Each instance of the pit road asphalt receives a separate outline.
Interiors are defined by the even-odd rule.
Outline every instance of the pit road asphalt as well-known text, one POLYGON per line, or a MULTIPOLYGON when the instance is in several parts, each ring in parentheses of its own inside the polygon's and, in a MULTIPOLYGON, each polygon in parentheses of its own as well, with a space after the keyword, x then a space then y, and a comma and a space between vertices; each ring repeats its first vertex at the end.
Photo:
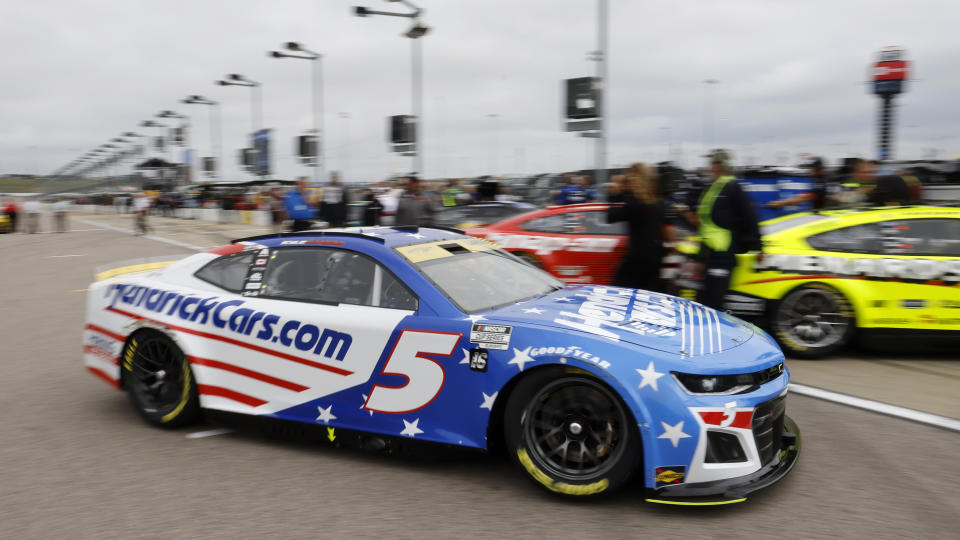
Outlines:
MULTIPOLYGON (((645 503, 639 486, 597 503, 569 502, 542 491, 504 457, 454 453, 441 459, 400 458, 300 441, 262 437, 246 431, 190 440, 185 435, 215 427, 207 424, 170 432, 149 427, 134 412, 123 395, 82 369, 81 340, 86 289, 96 268, 120 260, 188 254, 191 250, 97 226, 131 228, 129 218, 79 215, 68 234, 0 235, 0 374, 0 538, 338 538, 342 537, 449 538, 459 537, 524 538, 957 538, 960 530, 960 434, 797 395, 789 396, 787 410, 804 433, 800 463, 785 480, 737 505, 707 508, 666 507, 645 503)), ((156 234, 197 246, 214 246, 258 231, 245 227, 155 220, 156 234)), ((896 372, 905 385, 913 384, 910 369, 896 372)), ((953 411, 960 414, 960 393, 954 393, 953 411)))

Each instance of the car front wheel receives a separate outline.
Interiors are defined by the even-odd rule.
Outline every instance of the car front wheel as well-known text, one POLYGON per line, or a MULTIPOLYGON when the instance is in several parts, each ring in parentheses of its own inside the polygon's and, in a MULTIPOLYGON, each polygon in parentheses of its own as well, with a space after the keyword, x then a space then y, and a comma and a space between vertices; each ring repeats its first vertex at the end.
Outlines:
POLYGON ((505 438, 510 455, 533 480, 552 492, 575 497, 594 497, 612 493, 627 483, 640 465, 641 451, 640 437, 629 413, 618 396, 607 386, 587 375, 569 374, 553 370, 544 370, 533 374, 520 382, 508 401, 505 418, 505 438))

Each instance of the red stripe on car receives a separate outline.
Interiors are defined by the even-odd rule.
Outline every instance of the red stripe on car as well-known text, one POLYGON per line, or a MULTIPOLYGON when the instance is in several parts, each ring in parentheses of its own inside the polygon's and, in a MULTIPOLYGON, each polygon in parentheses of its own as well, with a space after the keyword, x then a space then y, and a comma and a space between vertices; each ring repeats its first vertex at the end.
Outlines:
POLYGON ((297 392, 301 392, 308 389, 308 387, 281 379, 255 371, 216 360, 187 356, 191 363, 234 373, 297 392))
POLYGON ((245 404, 253 407, 257 407, 266 403, 266 401, 222 387, 209 385, 197 385, 198 391, 201 395, 218 396, 245 404))

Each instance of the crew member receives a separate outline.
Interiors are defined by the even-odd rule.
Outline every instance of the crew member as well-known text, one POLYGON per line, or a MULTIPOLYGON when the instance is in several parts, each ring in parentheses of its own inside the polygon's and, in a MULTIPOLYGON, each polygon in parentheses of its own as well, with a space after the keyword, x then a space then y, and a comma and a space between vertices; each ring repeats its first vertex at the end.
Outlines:
POLYGON ((577 175, 572 177, 569 185, 562 189, 555 202, 562 205, 573 204, 577 204, 591 202, 596 199, 596 195, 594 191, 586 186, 586 181, 584 177, 577 175))
POLYGON ((731 273, 736 264, 736 254, 755 250, 761 252, 757 257, 762 258, 762 241, 758 223, 751 201, 734 176, 729 161, 729 154, 723 150, 716 150, 710 154, 712 183, 704 191, 692 221, 697 224, 701 243, 698 258, 703 285, 697 296, 699 303, 722 311, 724 298, 729 288, 731 273))
POLYGON ((442 203, 444 207, 458 206, 459 195, 464 192, 458 187, 456 180, 449 180, 446 188, 442 192, 442 203))
POLYGON ((810 163, 811 175, 811 189, 788 198, 769 202, 766 207, 774 209, 797 205, 810 201, 814 211, 822 210, 830 206, 833 201, 832 197, 836 195, 841 191, 841 187, 831 180, 826 173, 822 158, 816 158, 810 163))
POLYGON ((400 196, 395 217, 395 225, 401 226, 405 225, 424 226, 430 226, 433 222, 433 202, 428 194, 422 188, 419 178, 415 175, 410 175, 407 180, 404 193, 400 196))
POLYGON ((329 223, 331 227, 342 227, 346 219, 346 200, 344 190, 340 180, 339 172, 333 171, 331 174, 331 179, 328 185, 324 187, 323 196, 323 206, 325 213, 325 218, 329 223))

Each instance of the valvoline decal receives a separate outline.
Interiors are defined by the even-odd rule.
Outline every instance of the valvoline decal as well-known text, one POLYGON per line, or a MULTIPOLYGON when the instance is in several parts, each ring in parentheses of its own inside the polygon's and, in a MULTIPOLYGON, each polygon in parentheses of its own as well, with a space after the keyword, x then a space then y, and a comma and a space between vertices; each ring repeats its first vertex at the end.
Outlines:
POLYGON ((202 298, 194 295, 188 295, 156 288, 125 284, 111 284, 106 291, 105 296, 113 295, 108 308, 113 309, 119 303, 170 316, 175 316, 185 321, 205 325, 210 324, 219 329, 228 329, 232 332, 303 351, 310 351, 325 358, 343 361, 353 341, 350 334, 295 320, 283 320, 281 316, 244 307, 246 301, 237 299, 225 300, 216 296, 202 298))

